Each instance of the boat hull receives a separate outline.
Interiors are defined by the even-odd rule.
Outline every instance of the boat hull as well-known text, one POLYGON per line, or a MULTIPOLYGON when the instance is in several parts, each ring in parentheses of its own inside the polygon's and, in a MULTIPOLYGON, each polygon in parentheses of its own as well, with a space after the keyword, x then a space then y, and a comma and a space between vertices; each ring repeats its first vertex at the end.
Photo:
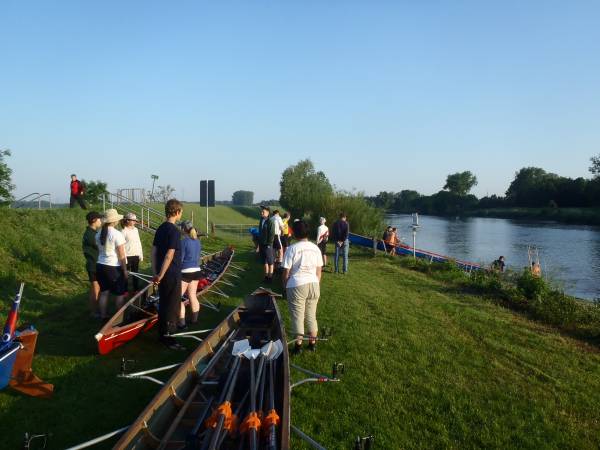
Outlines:
MULTIPOLYGON (((412 256, 414 254, 416 258, 422 259, 431 262, 445 263, 450 262, 456 264, 460 269, 467 271, 480 270, 483 268, 478 264, 466 261, 457 260, 447 256, 424 250, 418 249, 414 249, 407 245, 397 244, 394 249, 396 255, 412 256)), ((374 248, 374 244, 378 250, 386 251, 385 245, 383 241, 379 240, 375 244, 373 238, 367 237, 352 233, 350 233, 349 238, 350 243, 364 247, 374 248)))
MULTIPOLYGON (((125 344, 138 336, 154 327, 158 320, 156 305, 147 308, 147 297, 157 296, 157 289, 154 285, 149 284, 132 298, 120 309, 114 315, 95 336, 99 354, 104 355, 125 344)), ((233 249, 228 248, 220 252, 206 256, 202 258, 204 264, 211 264, 211 262, 223 256, 227 257, 219 274, 210 283, 197 293, 198 297, 209 292, 211 286, 218 282, 225 274, 234 255, 233 249)))
MULTIPOLYGON (((280 339, 285 343, 285 331, 273 294, 261 291, 246 298, 244 303, 225 318, 193 352, 165 384, 113 448, 118 450, 167 448, 171 449, 200 448, 199 437, 206 424, 205 420, 218 406, 217 401, 210 401, 219 397, 223 382, 230 370, 232 341, 248 338, 253 348, 262 345, 261 333, 268 329, 267 335, 273 340, 280 339), (211 379, 219 380, 217 387, 203 382, 211 379)), ((275 408, 281 420, 277 428, 277 449, 289 450, 290 414, 289 362, 287 348, 284 343, 283 352, 275 362, 275 408)), ((244 372, 240 371, 231 403, 233 411, 238 407, 244 392, 249 388, 247 367, 244 372)), ((238 448, 238 438, 227 438, 221 448, 238 448)), ((240 422, 246 414, 245 409, 241 409, 240 422)))

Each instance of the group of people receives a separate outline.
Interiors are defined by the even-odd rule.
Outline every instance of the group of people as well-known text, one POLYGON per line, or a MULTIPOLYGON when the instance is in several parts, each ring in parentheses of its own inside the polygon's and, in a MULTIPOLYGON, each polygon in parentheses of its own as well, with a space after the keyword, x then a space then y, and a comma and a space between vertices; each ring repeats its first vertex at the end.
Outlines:
MULTIPOLYGON (((200 306, 197 297, 197 288, 201 275, 200 261, 201 247, 197 232, 190 221, 181 222, 183 206, 177 199, 171 199, 165 205, 166 220, 156 230, 152 247, 151 263, 154 276, 152 280, 158 287, 160 301, 158 315, 159 339, 170 348, 177 349, 182 348, 170 334, 186 327, 186 306, 181 300, 183 295, 187 294, 191 314, 188 320, 192 323, 197 322, 200 306)), ((84 233, 82 243, 90 285, 90 305, 93 315, 103 320, 108 319, 107 310, 109 294, 114 295, 117 309, 121 307, 129 290, 129 279, 133 278, 133 294, 139 290, 138 277, 139 264, 143 259, 143 250, 137 227, 137 217, 132 212, 124 216, 114 209, 109 209, 102 215, 97 212, 89 212, 86 217, 88 225, 84 233), (120 222, 122 229, 116 229, 120 222)))
POLYGON ((317 306, 320 296, 320 284, 323 267, 327 265, 327 245, 330 239, 335 243, 334 264, 334 273, 346 274, 348 270, 349 224, 345 213, 341 213, 338 220, 331 226, 331 233, 324 217, 320 217, 314 243, 308 239, 311 234, 309 225, 303 219, 296 219, 290 224, 290 217, 287 212, 281 218, 278 210, 274 210, 272 215, 269 206, 261 206, 259 226, 255 241, 257 245, 257 250, 264 268, 264 282, 272 283, 276 267, 282 271, 282 284, 285 290, 292 326, 292 333, 295 337, 294 353, 301 353, 303 341, 308 339, 308 349, 315 351, 318 329, 316 317, 317 306), (340 267, 340 257, 343 261, 340 267))
POLYGON ((395 227, 387 226, 387 227, 383 234, 382 239, 384 243, 386 253, 393 255, 395 254, 395 247, 400 243, 400 239, 397 233, 397 228, 395 227))

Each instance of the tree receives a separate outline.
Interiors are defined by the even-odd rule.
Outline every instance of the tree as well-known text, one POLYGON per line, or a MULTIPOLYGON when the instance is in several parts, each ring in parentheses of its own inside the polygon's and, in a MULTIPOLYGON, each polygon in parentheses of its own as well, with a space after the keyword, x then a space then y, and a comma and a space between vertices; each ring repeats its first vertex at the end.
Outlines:
POLYGON ((313 163, 308 159, 299 162, 295 165, 288 167, 282 174, 280 185, 280 204, 291 213, 292 217, 300 218, 313 213, 319 213, 319 210, 333 194, 333 189, 329 181, 323 172, 315 170, 313 163))
POLYGON ((232 204, 240 206, 249 206, 253 204, 254 195, 255 194, 251 191, 240 190, 233 193, 232 198, 232 204))
POLYGON ((102 196, 109 193, 107 189, 107 183, 99 180, 93 180, 89 181, 81 180, 85 187, 84 195, 86 200, 91 204, 99 202, 102 200, 102 196))
POLYGON ((594 156, 590 158, 590 160, 592 164, 589 168, 589 171, 593 174, 594 178, 600 178, 600 153, 598 156, 594 156))
POLYGON ((476 176, 469 171, 465 171, 463 172, 458 172, 447 176, 446 184, 444 185, 443 189, 447 190, 452 193, 460 196, 464 196, 468 194, 471 189, 478 183, 476 176))
POLYGON ((172 198, 172 194, 176 191, 170 184, 165 186, 158 186, 155 193, 151 197, 151 201, 156 202, 160 202, 165 203, 172 198))
POLYGON ((5 203, 13 200, 12 191, 15 187, 12 183, 11 174, 12 176, 12 170, 5 161, 5 157, 11 156, 10 150, 6 149, 4 150, 0 150, 0 203, 5 203))

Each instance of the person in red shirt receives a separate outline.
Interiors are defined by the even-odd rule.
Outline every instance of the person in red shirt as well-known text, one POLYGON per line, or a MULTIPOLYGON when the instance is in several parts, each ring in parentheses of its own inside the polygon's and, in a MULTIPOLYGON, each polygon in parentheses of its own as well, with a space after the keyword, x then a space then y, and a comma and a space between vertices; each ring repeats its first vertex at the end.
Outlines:
POLYGON ((78 180, 76 175, 72 173, 71 177, 70 190, 70 208, 74 207, 76 201, 83 210, 87 209, 86 205, 83 198, 84 194, 84 185, 78 180))

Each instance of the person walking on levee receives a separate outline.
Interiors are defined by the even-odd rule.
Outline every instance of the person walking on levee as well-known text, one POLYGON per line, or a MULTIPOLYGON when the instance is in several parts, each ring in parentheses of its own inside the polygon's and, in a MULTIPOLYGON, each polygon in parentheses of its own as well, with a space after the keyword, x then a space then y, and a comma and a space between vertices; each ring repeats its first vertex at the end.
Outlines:
POLYGON ((76 175, 72 173, 71 177, 70 190, 70 208, 75 208, 75 201, 79 204, 82 209, 87 209, 86 205, 83 198, 84 194, 84 185, 78 180, 76 175))

